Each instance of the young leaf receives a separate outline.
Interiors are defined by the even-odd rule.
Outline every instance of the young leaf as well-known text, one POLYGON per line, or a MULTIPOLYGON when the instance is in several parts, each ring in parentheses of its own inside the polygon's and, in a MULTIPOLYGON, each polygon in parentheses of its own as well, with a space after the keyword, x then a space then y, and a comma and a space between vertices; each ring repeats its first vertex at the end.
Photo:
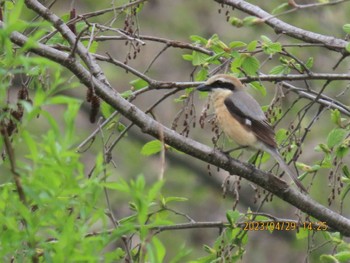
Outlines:
POLYGON ((276 133, 275 138, 277 143, 280 144, 287 138, 287 130, 285 129, 279 129, 276 133))
POLYGON ((237 210, 231 211, 233 210, 228 210, 226 213, 226 217, 228 221, 232 226, 236 224, 237 221, 240 216, 240 214, 237 210))
POLYGON ((266 36, 265 35, 261 35, 261 38, 264 43, 272 43, 272 40, 266 36))
POLYGON ((313 64, 314 64, 314 60, 313 57, 309 57, 306 63, 305 64, 308 69, 312 68, 313 64))
POLYGON ((296 234, 296 238, 299 240, 307 238, 309 234, 309 230, 301 228, 299 228, 299 232, 297 233, 296 234))
POLYGON ((350 179, 350 171, 347 165, 344 165, 342 168, 343 173, 346 177, 350 179))
POLYGON ((260 82, 256 81, 252 82, 249 85, 253 88, 258 91, 264 96, 266 96, 266 89, 260 82))
POLYGON ((345 33, 350 34, 350 24, 345 24, 344 26, 343 24, 343 29, 345 33))
POLYGON ((283 65, 279 65, 275 67, 270 70, 269 74, 278 75, 288 74, 290 70, 289 68, 283 65))
POLYGON ((147 156, 153 155, 161 151, 163 146, 163 144, 158 140, 153 140, 149 142, 148 142, 143 146, 141 150, 141 154, 147 156))
POLYGON ((321 263, 341 263, 332 255, 327 255, 325 254, 320 256, 321 263))
POLYGON ((261 20, 261 19, 257 17, 253 16, 248 16, 244 18, 243 21, 243 25, 247 26, 251 26, 256 24, 262 21, 261 20))
POLYGON ((257 75, 257 73, 260 67, 260 63, 259 60, 252 56, 246 56, 243 61, 242 66, 242 67, 247 74, 250 75, 257 75))
POLYGON ((273 9, 271 13, 274 15, 274 14, 285 11, 286 10, 289 8, 289 4, 288 3, 284 3, 278 6, 274 9, 273 9))
POLYGON ((129 98, 133 93, 132 90, 128 90, 124 91, 122 94, 121 92, 121 96, 125 99, 129 98))
POLYGON ((238 28, 242 27, 243 25, 243 21, 240 19, 236 17, 230 17, 229 22, 230 24, 238 28))
POLYGON ((205 68, 201 68, 195 76, 195 80, 198 81, 205 81, 207 79, 208 75, 208 70, 205 68))
POLYGON ((331 110, 331 118, 332 122, 336 124, 337 125, 339 125, 341 122, 341 115, 339 110, 337 109, 333 110, 331 110))
POLYGON ((103 117, 107 119, 115 110, 108 104, 106 102, 102 101, 101 106, 101 112, 103 116, 103 117))
POLYGON ((327 138, 327 144, 330 149, 336 145, 340 144, 344 139, 347 133, 347 131, 343 129, 335 128, 329 134, 327 138))
POLYGON ((203 45, 206 45, 208 41, 208 40, 200 36, 196 35, 192 35, 191 37, 190 35, 190 39, 194 42, 199 43, 203 45))
POLYGON ((341 262, 349 262, 350 260, 350 251, 342 251, 334 255, 336 259, 340 261, 341 262))
POLYGON ((247 45, 247 50, 248 52, 252 52, 255 51, 256 47, 257 47, 258 41, 256 40, 252 41, 247 45))
POLYGON ((192 62, 193 66, 197 66, 201 65, 205 63, 209 56, 205 54, 199 52, 193 51, 193 58, 192 62))
POLYGON ((182 58, 187 61, 192 61, 193 59, 193 55, 191 54, 186 54, 182 55, 182 58))
POLYGON ((136 90, 142 89, 143 88, 149 85, 148 84, 145 80, 138 78, 140 79, 137 79, 130 81, 130 85, 132 85, 132 87, 136 90))
POLYGON ((349 52, 350 54, 350 43, 348 43, 345 48, 347 52, 349 52))
POLYGON ((246 45, 246 43, 239 41, 234 41, 230 43, 229 46, 231 49, 235 48, 239 48, 247 46, 246 45))

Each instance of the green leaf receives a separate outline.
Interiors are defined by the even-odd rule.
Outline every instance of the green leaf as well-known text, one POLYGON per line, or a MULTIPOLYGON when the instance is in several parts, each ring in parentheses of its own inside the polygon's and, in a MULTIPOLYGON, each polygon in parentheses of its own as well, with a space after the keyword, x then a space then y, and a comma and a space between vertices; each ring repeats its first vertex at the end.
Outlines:
POLYGON ((260 63, 259 60, 252 56, 246 56, 243 61, 242 63, 242 67, 247 74, 250 75, 257 75, 257 73, 260 67, 260 63))
POLYGON ((256 50, 256 49, 258 42, 257 40, 253 40, 255 41, 251 41, 247 46, 247 50, 248 52, 252 52, 256 50))
POLYGON ((153 140, 149 142, 148 142, 143 146, 141 150, 141 154, 147 156, 153 155, 160 152, 162 150, 163 146, 163 144, 158 140, 153 140))
POLYGON ((340 197, 341 197, 341 200, 344 200, 346 196, 347 196, 350 191, 350 184, 347 184, 342 190, 340 197))
POLYGON ((197 66, 202 65, 206 62, 209 57, 209 56, 200 52, 193 51, 192 56, 193 54, 193 58, 192 62, 193 66, 197 66))
POLYGON ((287 130, 285 129, 279 129, 276 133, 275 137, 277 144, 281 144, 287 137, 287 130))
POLYGON ((207 245, 204 245, 203 247, 204 249, 207 253, 215 255, 217 253, 216 250, 207 245))
POLYGON ((296 238, 299 240, 307 238, 310 232, 309 231, 309 230, 301 228, 300 227, 298 233, 296 233, 296 238))
POLYGON ((236 17, 230 17, 229 22, 230 24, 238 28, 242 27, 243 25, 243 21, 240 19, 236 17))
POLYGON ((226 51, 221 51, 223 52, 220 52, 212 56, 208 57, 205 61, 209 63, 216 64, 220 64, 219 58, 225 55, 226 51))
POLYGON ((31 153, 31 159, 34 160, 39 157, 39 152, 38 147, 36 142, 32 136, 28 131, 24 130, 21 135, 25 142, 27 146, 31 153))
POLYGON ((279 65, 277 66, 276 66, 270 70, 269 74, 278 75, 288 74, 290 70, 289 68, 284 65, 279 65))
POLYGON ((339 158, 344 158, 347 154, 349 151, 349 145, 348 145, 345 143, 341 143, 336 149, 336 156, 339 158))
POLYGON ((257 24, 261 22, 261 19, 257 17, 253 16, 248 16, 244 18, 243 21, 243 25, 246 26, 251 26, 257 24))
POLYGON ((266 96, 266 89, 260 82, 256 81, 249 83, 250 86, 261 93, 264 96, 266 96))
POLYGON ((342 171, 344 175, 345 176, 350 179, 350 171, 347 165, 343 165, 342 170, 342 171))
POLYGON ((301 170, 304 172, 308 173, 312 173, 319 170, 321 167, 320 165, 316 164, 312 166, 310 166, 300 162, 296 162, 296 166, 301 170))
POLYGON ((163 262, 166 252, 164 245, 161 242, 158 238, 154 236, 152 239, 152 248, 149 246, 147 246, 148 254, 153 256, 149 258, 150 260, 149 262, 159 263, 163 262), (152 258, 154 259, 151 259, 152 258))
POLYGON ((228 210, 226 213, 226 217, 231 226, 234 226, 241 215, 237 210, 231 211, 233 210, 228 210))
POLYGON ((271 55, 282 51, 282 46, 280 43, 276 42, 274 44, 271 39, 264 35, 261 36, 262 42, 262 48, 265 54, 271 55))
POLYGON ((208 70, 205 68, 201 68, 195 76, 195 80, 198 81, 205 81, 207 79, 208 75, 208 70))
MULTIPOLYGON (((19 22, 19 18, 20 18, 24 3, 24 0, 18 0, 20 1, 16 1, 16 3, 13 7, 11 11, 8 15, 8 24, 15 24, 19 22)), ((7 0, 6 2, 8 2, 7 0)))
POLYGON ((246 43, 239 41, 234 41, 230 43, 229 46, 231 49, 245 47, 246 45, 246 43))
POLYGON ((137 5, 135 9, 134 8, 135 13, 137 13, 141 12, 144 6, 144 3, 141 3, 137 5))
POLYGON ((193 55, 191 54, 186 54, 182 55, 182 58, 187 61, 192 61, 193 59, 193 55))
POLYGON ((187 249, 189 248, 185 245, 187 244, 182 244, 180 248, 177 252, 175 256, 171 259, 169 263, 178 263, 185 262, 184 258, 192 252, 191 249, 187 249))
POLYGON ((190 35, 190 39, 194 42, 199 43, 203 45, 206 45, 208 41, 208 40, 200 36, 196 35, 192 35, 191 37, 190 35))
POLYGON ((284 3, 280 5, 273 9, 271 13, 274 15, 274 14, 285 11, 286 10, 290 8, 288 7, 290 7, 288 3, 284 3))
POLYGON ((270 44, 262 47, 264 52, 269 55, 273 55, 274 54, 282 51, 282 45, 279 43, 272 43, 270 44))
POLYGON ((103 117, 107 119, 115 110, 107 103, 104 101, 102 101, 101 106, 101 112, 103 116, 103 117))
MULTIPOLYGON (((210 255, 203 257, 200 258, 195 260, 189 261, 189 263, 217 263, 218 261, 216 259, 216 255, 214 253, 210 253, 210 255)), ((206 247, 207 247, 209 246, 205 246, 204 249, 206 251, 209 253, 206 247)))
POLYGON ((148 193, 148 198, 149 200, 147 201, 151 202, 154 201, 159 194, 160 194, 161 188, 162 188, 164 184, 164 180, 160 180, 158 181, 154 184, 153 184, 148 193))
POLYGON ((265 43, 272 43, 272 40, 266 36, 264 35, 262 35, 260 36, 264 44, 265 43))
POLYGON ((294 156, 294 155, 298 148, 295 143, 292 143, 290 146, 291 151, 286 152, 286 154, 285 159, 287 163, 292 160, 292 159, 294 156))
POLYGON ((309 57, 306 63, 305 64, 305 65, 308 69, 312 68, 312 67, 314 63, 314 58, 313 57, 309 57))
POLYGON ((128 99, 131 95, 132 97, 133 91, 131 90, 128 90, 124 91, 122 94, 121 92, 121 96, 125 99, 128 99))
POLYGON ((350 260, 350 251, 342 251, 334 255, 335 258, 341 262, 349 262, 350 260))
POLYGON ((129 193, 130 191, 130 189, 126 182, 104 182, 100 185, 108 189, 117 190, 122 192, 129 193))
POLYGON ((347 52, 349 52, 350 54, 350 43, 348 43, 345 48, 347 52))
POLYGON ((339 126, 340 123, 341 125, 341 115, 339 110, 337 109, 333 110, 331 110, 331 118, 332 122, 339 126))
POLYGON ((140 78, 135 80, 130 81, 130 85, 132 85, 132 87, 136 90, 138 90, 144 88, 148 86, 148 82, 147 82, 144 80, 140 78))
POLYGON ((329 148, 331 148, 341 143, 344 139, 347 133, 347 131, 343 129, 335 128, 337 129, 333 129, 329 134, 327 138, 327 144, 329 148))
POLYGON ((230 66, 231 71, 236 73, 240 73, 239 67, 240 68, 244 60, 245 56, 239 54, 237 57, 235 57, 231 64, 231 68, 230 66))
POLYGON ((331 153, 331 151, 329 147, 325 144, 320 144, 315 147, 315 151, 319 152, 323 152, 327 154, 331 153))
MULTIPOLYGON (((92 41, 91 45, 90 43, 89 50, 87 50, 91 53, 96 53, 99 45, 100 44, 96 41, 92 41)), ((82 41, 83 44, 87 47, 89 46, 87 45, 91 42, 89 41, 82 41)), ((84 26, 85 28, 85 23, 84 26)))
POLYGON ((350 34, 350 24, 347 24, 343 25, 343 31, 348 34, 350 34))
POLYGON ((183 197, 167 197, 164 199, 164 203, 166 204, 170 202, 183 202, 188 201, 188 199, 183 197))
POLYGON ((321 262, 324 263, 339 263, 339 262, 334 256, 330 255, 321 255, 320 258, 321 262))

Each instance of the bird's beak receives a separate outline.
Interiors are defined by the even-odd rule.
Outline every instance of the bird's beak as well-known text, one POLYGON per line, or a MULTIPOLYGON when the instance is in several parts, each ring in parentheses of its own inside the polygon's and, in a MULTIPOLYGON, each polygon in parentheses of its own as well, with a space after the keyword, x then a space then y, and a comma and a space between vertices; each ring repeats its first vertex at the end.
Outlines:
POLYGON ((202 92, 206 91, 205 92, 211 91, 211 86, 204 84, 200 84, 202 85, 197 86, 197 90, 200 91, 204 91, 202 92))

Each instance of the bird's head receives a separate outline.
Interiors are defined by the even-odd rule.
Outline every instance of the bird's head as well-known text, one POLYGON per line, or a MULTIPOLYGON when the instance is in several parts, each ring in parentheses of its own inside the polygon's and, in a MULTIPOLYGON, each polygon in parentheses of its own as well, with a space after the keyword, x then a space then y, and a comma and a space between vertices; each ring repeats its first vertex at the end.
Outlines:
POLYGON ((211 77, 203 84, 199 85, 197 88, 198 91, 204 91, 208 92, 213 91, 220 89, 235 91, 243 89, 243 85, 238 78, 235 77, 230 75, 224 74, 219 74, 211 77))

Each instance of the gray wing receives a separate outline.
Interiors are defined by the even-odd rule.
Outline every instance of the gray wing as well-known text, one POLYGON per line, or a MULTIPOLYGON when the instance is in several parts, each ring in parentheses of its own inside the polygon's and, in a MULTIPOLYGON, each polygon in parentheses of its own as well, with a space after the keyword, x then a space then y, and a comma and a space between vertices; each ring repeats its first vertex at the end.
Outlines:
POLYGON ((233 93, 228 99, 230 99, 235 106, 240 110, 242 114, 250 119, 253 119, 259 121, 265 121, 266 119, 265 115, 257 101, 249 94, 244 91, 239 90, 234 92, 233 93))

